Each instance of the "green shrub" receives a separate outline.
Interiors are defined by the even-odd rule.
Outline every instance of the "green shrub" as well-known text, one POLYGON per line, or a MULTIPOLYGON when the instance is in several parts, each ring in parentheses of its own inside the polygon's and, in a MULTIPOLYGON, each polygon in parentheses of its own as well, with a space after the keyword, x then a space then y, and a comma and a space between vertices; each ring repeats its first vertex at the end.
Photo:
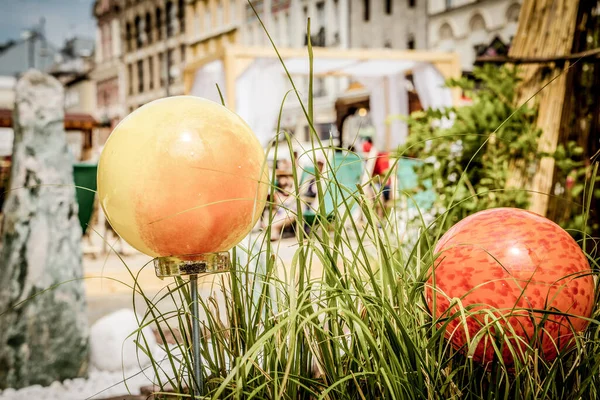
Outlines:
MULTIPOLYGON (((517 87, 519 80, 518 68, 486 65, 474 69, 472 77, 448 81, 448 86, 462 90, 472 101, 470 105, 439 110, 429 110, 413 113, 408 119, 410 133, 407 143, 398 150, 398 155, 402 157, 408 156, 423 159, 434 157, 436 163, 424 163, 418 173, 422 180, 433 179, 437 195, 436 208, 448 211, 438 225, 439 232, 443 232, 458 221, 475 212, 494 207, 510 207, 525 208, 529 205, 530 193, 524 188, 529 187, 538 162, 545 156, 555 157, 557 169, 553 194, 563 200, 551 203, 565 211, 557 214, 555 220, 579 239, 586 225, 584 221, 585 187, 595 180, 591 176, 592 167, 583 160, 583 149, 570 142, 566 145, 559 145, 555 154, 545 154, 538 151, 538 143, 541 132, 536 126, 536 109, 535 98, 525 104, 518 104, 517 87), (566 178, 570 174, 576 185, 571 189, 566 189, 566 178), (448 128, 444 128, 443 119, 453 119, 454 123, 448 128)), ((598 226, 588 226, 587 233, 598 231, 598 226)), ((600 199, 600 188, 592 192, 596 199, 600 199)))

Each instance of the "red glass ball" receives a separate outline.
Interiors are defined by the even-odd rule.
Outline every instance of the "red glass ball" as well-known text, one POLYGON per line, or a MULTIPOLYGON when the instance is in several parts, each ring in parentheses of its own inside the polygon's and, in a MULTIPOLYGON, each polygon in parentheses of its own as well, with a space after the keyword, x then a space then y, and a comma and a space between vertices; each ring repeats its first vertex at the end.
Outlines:
POLYGON ((546 360, 552 361, 559 351, 572 342, 573 335, 584 330, 588 323, 583 317, 590 317, 594 300, 594 281, 585 255, 572 237, 554 222, 525 210, 509 208, 498 208, 479 212, 462 220, 444 234, 435 248, 436 258, 426 289, 426 300, 435 318, 441 318, 438 327, 450 320, 446 327, 446 334, 454 347, 466 351, 470 348, 473 359, 484 364, 494 360, 493 341, 501 349, 503 361, 508 365, 514 364, 513 354, 521 356, 528 346, 535 347, 546 360), (451 316, 459 312, 459 306, 450 302, 459 298, 463 306, 469 310, 465 319, 451 316), (489 323, 495 319, 499 321, 495 328, 489 323), (474 341, 481 337, 473 352, 474 341))

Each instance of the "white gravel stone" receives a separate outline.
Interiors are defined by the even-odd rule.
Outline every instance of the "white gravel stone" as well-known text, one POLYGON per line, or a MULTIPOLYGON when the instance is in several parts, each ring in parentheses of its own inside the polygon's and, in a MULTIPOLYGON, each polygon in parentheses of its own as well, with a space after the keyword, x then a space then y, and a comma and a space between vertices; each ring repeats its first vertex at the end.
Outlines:
MULTIPOLYGON (((42 387, 39 385, 30 386, 19 390, 9 389, 0 392, 0 400, 23 400, 28 399, 61 400, 70 400, 101 399, 130 393, 127 388, 128 387, 132 394, 140 394, 139 390, 141 386, 152 384, 151 380, 138 370, 132 370, 125 373, 121 372, 109 372, 92 369, 87 380, 80 378, 72 380, 66 380, 62 383, 58 382, 53 382, 49 387, 42 387), (124 376, 127 378, 127 387, 123 384, 124 376)), ((147 374, 151 375, 148 370, 146 370, 147 374)))

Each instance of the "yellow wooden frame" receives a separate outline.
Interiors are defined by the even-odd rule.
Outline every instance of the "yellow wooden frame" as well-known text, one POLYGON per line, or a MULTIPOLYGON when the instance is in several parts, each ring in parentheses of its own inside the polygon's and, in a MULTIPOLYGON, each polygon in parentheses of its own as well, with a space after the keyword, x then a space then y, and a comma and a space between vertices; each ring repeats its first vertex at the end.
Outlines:
MULTIPOLYGON (((459 58, 456 53, 448 53, 411 50, 371 49, 344 49, 316 47, 312 49, 314 59, 349 59, 361 61, 376 60, 400 60, 405 61, 428 62, 435 66, 444 78, 459 78, 461 74, 461 68, 459 58)), ((219 60, 223 61, 225 80, 225 94, 229 108, 235 111, 235 80, 254 59, 261 58, 278 58, 277 52, 271 47, 244 47, 237 45, 228 45, 208 55, 192 61, 187 64, 184 70, 184 93, 189 94, 192 88, 196 70, 213 61, 219 60)), ((279 48, 278 52, 282 59, 308 57, 307 50, 303 48, 279 48)), ((460 98, 460 93, 455 88, 452 92, 454 105, 458 105, 460 98)), ((324 74, 315 74, 315 76, 344 76, 344 73, 330 73, 324 74)))

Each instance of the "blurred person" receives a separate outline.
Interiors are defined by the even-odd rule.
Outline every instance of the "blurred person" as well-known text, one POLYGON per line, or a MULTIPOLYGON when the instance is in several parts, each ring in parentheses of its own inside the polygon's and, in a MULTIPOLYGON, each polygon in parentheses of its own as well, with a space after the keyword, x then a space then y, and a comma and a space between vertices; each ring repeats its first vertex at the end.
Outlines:
MULTIPOLYGON (((311 201, 312 205, 316 199, 318 193, 317 184, 317 178, 315 173, 311 178, 306 185, 306 189, 302 195, 304 197, 308 197, 311 201)), ((317 162, 317 167, 321 175, 324 168, 324 162, 321 158, 317 162)))
POLYGON ((297 150, 294 150, 293 155, 293 169, 295 169, 296 175, 298 180, 298 184, 300 184, 300 178, 301 180, 303 170, 300 163, 299 154, 297 150))
POLYGON ((278 161, 278 169, 282 171, 288 172, 292 170, 292 164, 291 160, 283 159, 278 161))
POLYGON ((297 209, 296 197, 293 192, 294 186, 292 177, 284 175, 278 177, 272 201, 274 206, 272 215, 268 215, 266 221, 263 221, 263 229, 266 229, 270 221, 271 231, 270 241, 275 241, 280 239, 283 231, 286 227, 291 226, 295 223, 296 219, 297 209))
POLYGON ((373 141, 371 137, 366 137, 362 144, 362 151, 366 157, 369 153, 370 153, 373 147, 373 141))
POLYGON ((383 197, 383 204, 377 201, 375 205, 377 209, 379 216, 383 217, 385 205, 391 198, 391 177, 385 178, 390 169, 390 165, 389 152, 383 151, 377 154, 372 174, 372 181, 376 189, 376 194, 380 192, 383 197))

